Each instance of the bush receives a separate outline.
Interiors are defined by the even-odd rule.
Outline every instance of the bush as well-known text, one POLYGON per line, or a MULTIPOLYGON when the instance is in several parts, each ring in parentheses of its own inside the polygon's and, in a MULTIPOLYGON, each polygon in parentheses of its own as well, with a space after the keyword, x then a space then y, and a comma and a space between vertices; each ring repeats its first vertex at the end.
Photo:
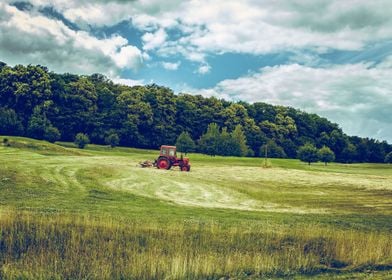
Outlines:
POLYGON ((90 143, 90 141, 88 135, 83 133, 78 133, 75 137, 74 143, 81 149, 85 148, 86 145, 90 143))
POLYGON ((9 139, 8 138, 4 138, 3 141, 3 145, 6 146, 10 146, 9 139))
POLYGON ((50 126, 46 128, 45 131, 44 139, 52 143, 53 143, 59 139, 61 135, 59 131, 56 127, 50 126))
POLYGON ((111 148, 113 148, 119 145, 120 139, 117 133, 111 133, 105 138, 105 142, 106 144, 111 146, 111 148))

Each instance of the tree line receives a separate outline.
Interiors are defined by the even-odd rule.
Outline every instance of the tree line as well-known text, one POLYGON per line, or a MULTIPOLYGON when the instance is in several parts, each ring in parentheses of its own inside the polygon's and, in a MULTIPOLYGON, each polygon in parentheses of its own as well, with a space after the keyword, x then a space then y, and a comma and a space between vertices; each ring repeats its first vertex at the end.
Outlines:
POLYGON ((171 89, 154 84, 143 86, 128 86, 116 84, 101 74, 88 75, 60 74, 50 72, 46 67, 38 65, 17 65, 12 67, 0 62, 0 134, 24 136, 51 141, 74 141, 77 134, 85 134, 91 143, 117 145, 145 148, 157 148, 163 144, 176 144, 180 133, 186 133, 194 144, 194 150, 209 154, 245 156, 263 156, 263 151, 267 145, 270 151, 269 157, 281 157, 296 158, 299 148, 309 143, 317 148, 328 147, 335 155, 337 162, 382 162, 392 150, 392 146, 385 141, 346 135, 338 125, 315 114, 311 114, 289 107, 275 106, 261 102, 251 104, 244 102, 231 102, 221 99, 183 93, 175 94, 171 89))

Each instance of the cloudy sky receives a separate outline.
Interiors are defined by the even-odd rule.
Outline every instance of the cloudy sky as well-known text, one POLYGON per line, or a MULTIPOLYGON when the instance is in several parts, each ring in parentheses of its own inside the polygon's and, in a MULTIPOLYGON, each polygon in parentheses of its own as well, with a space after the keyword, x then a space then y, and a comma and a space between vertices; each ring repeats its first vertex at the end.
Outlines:
POLYGON ((187 92, 237 101, 262 102, 291 106, 326 117, 340 125, 349 134, 375 138, 392 142, 392 1, 388 0, 280 0, 211 0, 207 1, 149 0, 128 1, 124 0, 45 0, 17 1, 3 0, 0 4, 0 60, 10 65, 21 64, 41 64, 56 72, 68 72, 82 74, 102 73, 119 83, 131 85, 155 83, 170 87, 176 92, 187 92))

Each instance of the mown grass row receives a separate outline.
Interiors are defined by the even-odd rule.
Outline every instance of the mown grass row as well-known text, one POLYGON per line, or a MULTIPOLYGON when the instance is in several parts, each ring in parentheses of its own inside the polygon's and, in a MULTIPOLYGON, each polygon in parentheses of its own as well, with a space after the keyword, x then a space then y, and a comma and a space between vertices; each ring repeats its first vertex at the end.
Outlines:
POLYGON ((171 224, 149 223, 138 222, 124 223, 107 218, 101 219, 85 216, 78 216, 66 214, 52 215, 33 214, 26 212, 3 211, 0 215, 0 279, 165 279, 192 279, 230 277, 286 276, 298 274, 315 274, 328 271, 353 271, 361 268, 384 267, 389 269, 392 262, 392 236, 385 232, 349 230, 345 230, 321 227, 316 224, 293 228, 282 225, 275 225, 271 228, 252 225, 233 225, 224 227, 215 223, 187 222, 171 224))

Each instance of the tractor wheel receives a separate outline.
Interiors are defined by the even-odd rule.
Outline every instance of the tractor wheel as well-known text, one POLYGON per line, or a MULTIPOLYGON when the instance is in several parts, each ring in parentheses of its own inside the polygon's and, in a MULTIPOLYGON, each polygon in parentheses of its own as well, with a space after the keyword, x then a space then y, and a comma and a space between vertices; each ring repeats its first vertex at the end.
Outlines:
POLYGON ((189 172, 190 170, 190 166, 189 165, 187 166, 183 166, 181 167, 181 171, 185 171, 189 172))
POLYGON ((157 165, 158 169, 165 169, 167 170, 171 168, 171 166, 169 160, 165 158, 160 158, 159 160, 158 158, 157 165))

